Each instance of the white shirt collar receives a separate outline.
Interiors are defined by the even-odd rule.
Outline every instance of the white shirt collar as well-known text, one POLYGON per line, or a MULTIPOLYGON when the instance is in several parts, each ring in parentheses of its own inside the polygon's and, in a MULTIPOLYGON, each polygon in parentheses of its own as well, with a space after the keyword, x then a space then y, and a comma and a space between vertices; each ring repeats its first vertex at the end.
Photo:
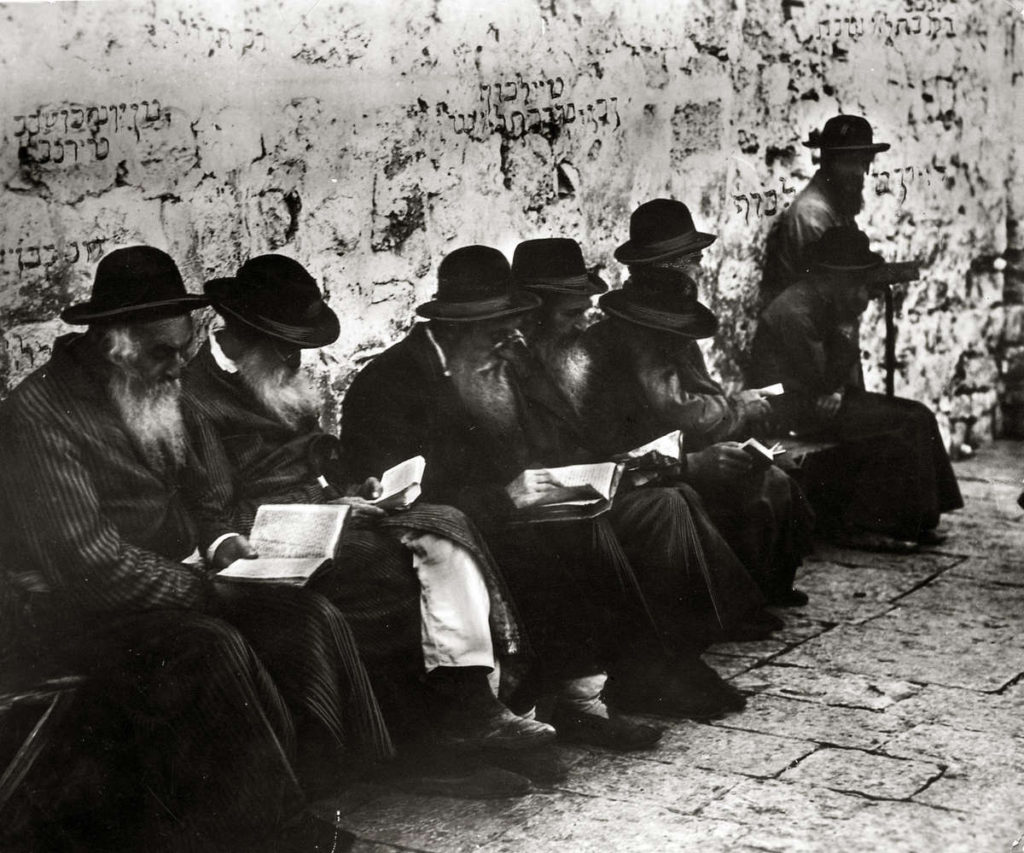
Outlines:
POLYGON ((217 339, 217 333, 221 328, 212 328, 209 333, 209 339, 212 356, 219 368, 223 371, 230 374, 235 374, 239 371, 236 363, 227 357, 224 353, 217 339))

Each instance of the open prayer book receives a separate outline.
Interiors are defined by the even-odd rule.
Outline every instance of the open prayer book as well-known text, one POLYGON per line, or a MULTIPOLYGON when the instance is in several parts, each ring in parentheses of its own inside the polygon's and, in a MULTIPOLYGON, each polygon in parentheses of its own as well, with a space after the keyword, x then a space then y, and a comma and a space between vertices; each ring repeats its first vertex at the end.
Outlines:
POLYGON ((332 560, 340 538, 349 507, 345 505, 325 505, 305 504, 283 505, 268 504, 259 507, 249 539, 260 556, 255 559, 238 559, 217 574, 218 578, 241 581, 286 583, 296 585, 305 585, 319 569, 332 560))
POLYGON ((683 442, 683 436, 681 430, 675 430, 615 457, 615 461, 621 461, 630 469, 650 468, 664 467, 664 465, 678 463, 680 459, 683 442))
POLYGON ((552 477, 564 488, 573 490, 576 496, 567 500, 560 500, 519 511, 513 522, 526 523, 549 521, 568 521, 594 518, 608 510, 618 487, 624 468, 624 464, 613 462, 575 465, 548 469, 552 477))
POLYGON ((770 447, 765 446, 754 438, 750 438, 739 446, 753 459, 755 468, 766 467, 772 464, 775 458, 787 452, 786 448, 777 443, 770 447))
POLYGON ((384 472, 381 478, 381 495, 371 502, 377 506, 387 510, 406 510, 421 495, 421 487, 426 465, 424 456, 416 456, 402 462, 384 472))

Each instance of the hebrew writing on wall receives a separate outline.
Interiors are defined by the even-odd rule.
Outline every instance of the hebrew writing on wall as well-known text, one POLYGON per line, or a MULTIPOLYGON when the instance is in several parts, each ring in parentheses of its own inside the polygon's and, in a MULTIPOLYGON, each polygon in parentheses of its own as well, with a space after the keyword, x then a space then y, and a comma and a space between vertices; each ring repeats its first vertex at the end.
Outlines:
MULTIPOLYGON (((863 115, 891 148, 872 161, 858 222, 887 261, 919 261, 922 277, 897 290, 896 389, 930 405, 952 441, 987 440, 1003 426, 1004 405, 1024 407, 1024 305, 1013 253, 1024 248, 1020 227, 1021 35, 1024 7, 1006 0, 802 0, 754 0, 733 4, 701 0, 511 0, 499 3, 440 0, 338 2, 152 0, 148 2, 20 4, 3 6, 0 160, 0 395, 43 362, 62 327, 59 311, 87 295, 98 258, 116 247, 145 242, 172 254, 192 291, 258 253, 279 252, 300 260, 322 283, 342 322, 341 338, 315 360, 329 426, 336 424, 339 399, 361 361, 397 340, 414 320, 413 307, 432 296, 439 259, 457 246, 480 242, 510 252, 524 238, 565 235, 581 242, 586 259, 615 287, 626 275, 611 253, 628 236, 629 213, 648 198, 671 197, 687 203, 699 229, 719 236, 705 254, 700 296, 721 318, 719 335, 706 346, 712 369, 730 385, 740 383, 753 331, 766 235, 816 169, 816 153, 800 143, 837 113, 863 115)), ((884 325, 877 304, 863 318, 861 341, 867 386, 879 391, 884 380, 884 325)))

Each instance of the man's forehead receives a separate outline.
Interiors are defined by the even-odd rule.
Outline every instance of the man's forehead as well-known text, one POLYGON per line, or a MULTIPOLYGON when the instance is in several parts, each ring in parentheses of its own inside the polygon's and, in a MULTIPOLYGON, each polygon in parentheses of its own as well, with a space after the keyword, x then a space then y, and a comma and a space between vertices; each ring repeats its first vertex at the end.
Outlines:
POLYGON ((193 323, 189 314, 143 322, 133 323, 130 327, 138 340, 146 345, 163 344, 179 347, 187 343, 193 335, 193 323))

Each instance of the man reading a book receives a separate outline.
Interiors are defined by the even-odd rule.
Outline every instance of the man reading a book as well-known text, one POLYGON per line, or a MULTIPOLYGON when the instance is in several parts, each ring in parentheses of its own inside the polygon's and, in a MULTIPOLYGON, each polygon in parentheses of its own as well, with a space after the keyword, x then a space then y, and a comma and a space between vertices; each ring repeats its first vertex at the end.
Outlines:
MULTIPOLYGON (((609 688, 619 707, 707 717, 742 708, 744 699, 699 662, 695 647, 714 625, 713 596, 726 603, 720 616, 728 624, 732 608, 757 607, 761 596, 739 565, 734 575, 715 574, 710 580, 700 574, 694 548, 701 537, 682 495, 672 490, 647 490, 614 500, 608 516, 565 524, 539 521, 532 528, 517 523, 541 506, 566 499, 566 490, 548 466, 600 460, 573 457, 568 432, 536 417, 526 404, 520 367, 526 356, 518 327, 541 300, 511 287, 509 262, 497 250, 475 245, 453 251, 440 263, 436 298, 416 310, 430 322, 416 326, 406 338, 366 366, 350 388, 343 405, 343 435, 353 463, 373 469, 415 452, 428 459, 424 493, 461 506, 485 529, 521 605, 544 666, 566 669, 564 647, 581 650, 587 626, 578 624, 583 609, 614 615, 614 648, 595 646, 590 661, 576 661, 580 669, 600 663, 609 666, 609 688), (646 558, 639 564, 621 551, 623 545, 646 558), (592 551, 597 541, 615 557, 592 551), (537 550, 531 566, 528 549, 537 550), (628 529, 628 541, 619 538, 628 529)), ((561 734, 575 726, 568 712, 554 721, 561 734)), ((708 563, 716 573, 720 565, 709 556, 708 563)))
POLYGON ((782 401, 788 426, 799 432, 842 443, 836 451, 814 455, 805 465, 805 484, 821 520, 842 541, 860 547, 907 550, 919 543, 935 544, 943 539, 937 528, 941 514, 964 505, 933 413, 922 403, 865 392, 860 381, 860 352, 843 330, 865 310, 872 292, 867 277, 882 264, 882 257, 870 250, 866 235, 851 226, 828 230, 809 252, 810 272, 780 295, 762 312, 753 343, 751 377, 755 383, 782 382, 786 393, 782 401))
POLYGON ((711 377, 697 341, 717 331, 717 319, 697 298, 697 283, 676 265, 693 269, 694 260, 715 237, 695 231, 688 209, 678 201, 660 198, 640 206, 630 220, 630 240, 617 250, 617 256, 628 262, 631 275, 621 290, 601 296, 601 307, 608 316, 579 333, 559 322, 558 310, 568 278, 558 274, 559 259, 543 259, 573 241, 529 241, 519 245, 513 267, 521 286, 543 297, 544 305, 528 326, 530 343, 551 380, 589 425, 588 434, 611 452, 623 452, 673 430, 682 430, 686 455, 678 476, 697 490, 717 527, 771 603, 782 605, 805 604, 806 596, 792 588, 794 574, 808 548, 813 517, 797 483, 775 466, 756 466, 738 443, 759 431, 770 408, 757 390, 729 394, 711 377))
MULTIPOLYGON (((110 849, 182 849, 194 845, 256 845, 278 830, 296 812, 306 815, 277 843, 280 850, 348 848, 353 837, 302 812, 305 796, 298 783, 349 767, 356 756, 381 757, 391 752, 389 738, 345 619, 324 597, 304 590, 229 589, 215 584, 196 553, 197 526, 183 487, 200 503, 207 495, 191 457, 180 407, 180 377, 194 338, 190 313, 207 299, 187 294, 174 260, 155 248, 137 246, 108 253, 97 266, 91 299, 64 310, 62 320, 89 328, 57 339, 48 362, 25 379, 0 406, 0 546, 11 587, 19 590, 26 620, 19 633, 24 645, 19 660, 87 675, 79 696, 86 708, 99 707, 108 738, 76 739, 76 747, 106 770, 108 783, 87 793, 90 812, 99 798, 111 813, 96 818, 90 843, 110 849), (102 749, 101 742, 131 745, 102 749)), ((47 814, 45 825, 56 833, 75 831, 77 813, 64 825, 59 814, 47 814)), ((38 850, 59 846, 56 839, 39 839, 38 850)))
POLYGON ((199 460, 211 481, 217 508, 201 539, 218 567, 247 554, 244 537, 212 537, 223 528, 247 535, 260 504, 347 503, 351 508, 332 568, 309 582, 345 612, 395 734, 428 735, 452 747, 490 747, 499 750, 531 749, 555 737, 552 727, 514 715, 496 699, 487 681, 499 654, 518 653, 520 642, 502 578, 469 520, 455 508, 420 502, 392 515, 369 500, 380 487, 376 477, 355 485, 340 463, 337 440, 319 429, 320 397, 301 364, 301 352, 329 345, 339 336, 339 318, 324 300, 318 284, 298 262, 278 254, 250 258, 233 277, 208 281, 204 288, 221 320, 186 371, 183 380, 186 415, 199 460), (423 701, 432 711, 422 720, 423 701))

